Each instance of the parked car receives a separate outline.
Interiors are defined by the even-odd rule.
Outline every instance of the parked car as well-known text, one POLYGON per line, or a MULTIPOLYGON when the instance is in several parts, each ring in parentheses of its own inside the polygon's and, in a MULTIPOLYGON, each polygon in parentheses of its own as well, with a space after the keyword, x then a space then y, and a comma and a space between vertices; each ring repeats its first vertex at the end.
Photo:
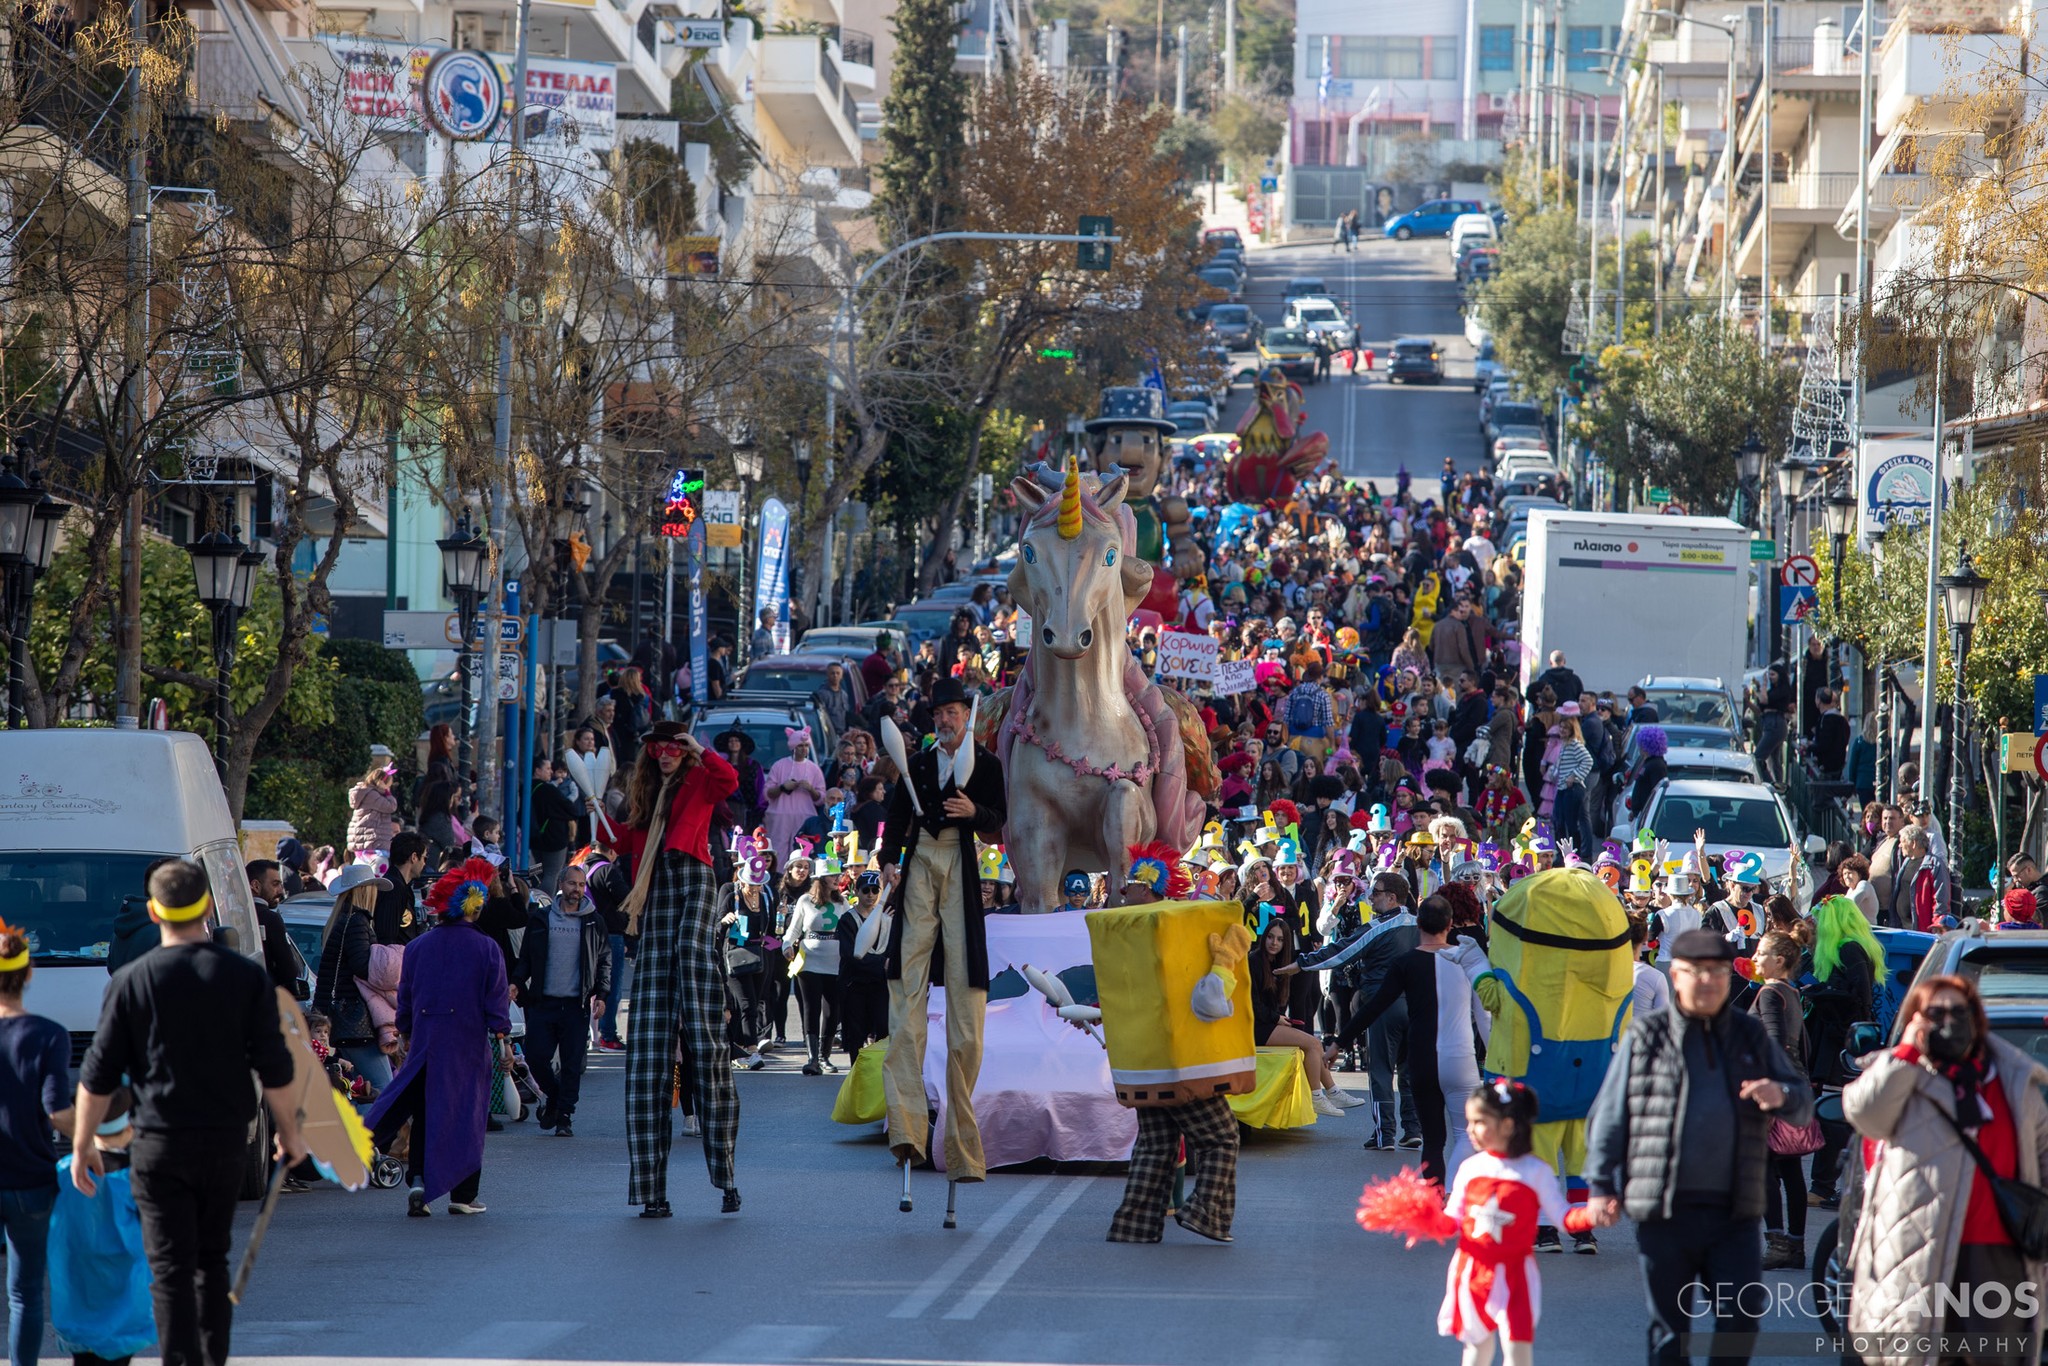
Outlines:
MULTIPOLYGON (((1666 751, 1667 781, 1705 779, 1755 784, 1762 781, 1755 757, 1738 749, 1673 745, 1666 751)), ((1627 822, 1626 798, 1633 788, 1647 759, 1640 745, 1639 726, 1631 729, 1621 757, 1621 774, 1614 791, 1610 824, 1627 822)))
POLYGON ((1436 343, 1428 338, 1406 337, 1395 341, 1392 348, 1387 371, 1390 382, 1422 382, 1432 384, 1440 383, 1444 375, 1441 353, 1436 343))
POLYGON ((1499 253, 1498 247, 1490 245, 1469 245, 1458 256, 1454 274, 1458 282, 1464 285, 1491 278, 1497 269, 1499 253))
POLYGON ((1467 342, 1476 348, 1487 342, 1492 337, 1480 311, 1476 307, 1467 309, 1464 314, 1464 335, 1467 342))
POLYGON ((1204 246, 1210 249, 1243 249, 1243 242, 1241 236, 1235 228, 1222 227, 1205 230, 1202 238, 1204 246))
POLYGON ((1509 399, 1496 402, 1490 408, 1487 418, 1487 437, 1489 444, 1505 435, 1507 428, 1522 428, 1533 429, 1539 437, 1544 434, 1544 423, 1542 411, 1538 403, 1509 399))
POLYGON ((1318 296, 1303 296, 1288 301, 1283 326, 1302 329, 1312 336, 1325 336, 1337 349, 1348 349, 1356 344, 1356 330, 1335 299, 1318 296))
POLYGON ((1198 279, 1204 284, 1221 292, 1229 302, 1238 302, 1241 298, 1243 280, 1236 272, 1227 266, 1204 266, 1196 272, 1198 279))
POLYGON ((1165 405, 1164 416, 1175 424, 1177 434, 1182 437, 1200 436, 1215 426, 1213 407, 1205 401, 1174 402, 1165 405))
POLYGON ((1258 352, 1261 366, 1277 366, 1286 377, 1314 381, 1318 359, 1308 333, 1297 329, 1269 328, 1259 337, 1258 352))
POLYGON ((1468 248, 1480 242, 1493 243, 1498 242, 1498 233, 1491 217, 1482 211, 1461 215, 1454 219, 1447 234, 1451 259, 1456 262, 1468 248))
POLYGON ((333 909, 334 896, 323 889, 316 888, 288 898, 276 908, 285 924, 288 936, 303 962, 308 965, 306 995, 300 999, 310 999, 313 979, 321 959, 325 930, 333 909))
POLYGON ((1383 227, 1383 236, 1404 241, 1414 237, 1444 236, 1461 215, 1483 212, 1483 207, 1478 201, 1447 199, 1426 201, 1414 209, 1388 220, 1383 227))
POLYGON ((1739 737, 1742 730, 1740 707, 1735 697, 1719 679, 1660 676, 1645 676, 1638 684, 1644 691, 1650 704, 1656 706, 1661 723, 1722 728, 1739 737))
POLYGON ((807 698, 824 683, 827 666, 839 663, 848 677, 856 710, 865 705, 868 694, 859 669, 859 657, 837 653, 790 653, 752 661, 736 675, 733 692, 739 694, 786 694, 807 698))
MULTIPOLYGON (((707 748, 713 748, 716 735, 737 728, 753 740, 756 747, 752 756, 765 769, 791 752, 785 730, 807 726, 815 739, 825 734, 817 709, 808 702, 779 702, 772 697, 739 697, 713 702, 700 711, 692 726, 694 736, 707 748)), ((813 758, 830 753, 821 742, 813 745, 813 758)))
POLYGON ((903 623, 908 633, 902 647, 908 657, 913 656, 917 648, 925 639, 940 639, 948 634, 953 616, 965 606, 963 601, 950 602, 933 599, 926 599, 896 608, 892 614, 893 618, 903 623))
MULTIPOLYGON (((1706 854, 1716 859, 1734 850, 1755 853, 1762 861, 1760 870, 1766 879, 1783 879, 1791 871, 1793 904, 1804 910, 1810 903, 1815 884, 1807 859, 1793 857, 1797 828, 1790 809, 1776 790, 1763 784, 1696 779, 1666 781, 1650 799, 1639 820, 1616 822, 1612 837, 1628 845, 1639 830, 1648 830, 1677 850, 1694 847, 1695 830, 1706 831, 1706 854)), ((1802 848, 1807 855, 1823 854, 1826 842, 1815 834, 1807 837, 1802 848)))
POLYGON ((1283 303, 1298 297, 1312 296, 1329 297, 1331 293, 1323 277, 1290 277, 1283 288, 1283 303))
POLYGON ((1205 325, 1218 342, 1237 350, 1252 349, 1263 325, 1261 318, 1243 303, 1219 302, 1209 310, 1205 325))
POLYGON ((832 654, 855 659, 863 659, 875 650, 878 639, 885 634, 889 635, 894 648, 901 649, 907 634, 905 623, 893 620, 864 623, 848 626, 814 627, 807 631, 799 639, 793 652, 803 654, 832 654))
POLYGON ((1479 348, 1474 364, 1474 392, 1483 394, 1492 378, 1501 370, 1493 340, 1489 337, 1479 348))
POLYGON ((1241 278, 1248 274, 1248 267, 1243 251, 1237 248, 1222 248, 1213 253, 1203 265, 1226 265, 1237 271, 1241 278))

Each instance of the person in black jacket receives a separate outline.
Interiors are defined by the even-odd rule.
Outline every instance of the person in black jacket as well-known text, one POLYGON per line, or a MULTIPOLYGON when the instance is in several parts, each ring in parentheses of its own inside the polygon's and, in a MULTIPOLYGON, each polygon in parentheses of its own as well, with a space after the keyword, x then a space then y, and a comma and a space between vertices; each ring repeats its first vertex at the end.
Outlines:
POLYGON ((391 885, 364 864, 352 864, 337 874, 328 888, 335 898, 324 932, 312 1008, 330 1019, 335 1050, 375 1089, 381 1093, 392 1081, 391 1061, 378 1047, 376 1029, 356 980, 371 977, 370 952, 376 941, 372 915, 379 895, 391 885))
POLYGON ((530 846, 532 853, 540 862, 542 887, 553 887, 563 870, 581 813, 551 779, 553 762, 543 755, 535 760, 531 803, 530 846))
POLYGON ((606 927, 586 889, 586 874, 580 866, 562 870, 554 899, 533 896, 517 962, 510 979, 511 990, 526 1015, 525 1056, 543 1101, 536 1114, 540 1128, 561 1137, 573 1137, 572 1118, 580 1097, 580 1085, 585 1068, 591 1020, 608 996, 612 969, 606 927))
POLYGON ((851 1062, 857 1063, 859 1051, 869 1043, 887 1037, 888 987, 886 972, 887 937, 869 933, 867 954, 858 953, 861 932, 879 912, 881 880, 879 872, 864 870, 855 875, 852 912, 840 917, 835 933, 840 942, 840 980, 841 996, 838 1015, 844 1048, 851 1062))
POLYGON ((1695 928, 1679 934, 1672 943, 1672 1007, 1634 1019, 1610 1062, 1589 1116, 1584 1174, 1590 1189, 1588 1207, 1598 1227, 1611 1227, 1625 1211, 1635 1221, 1651 1319, 1650 1360, 1679 1362, 1679 1335, 1708 1331, 1703 1309, 1713 1311, 1716 1334, 1754 1334, 1760 1310, 1752 1289, 1760 1283, 1771 1120, 1802 1126, 1813 1116, 1812 1090, 1757 1017, 1730 1006, 1734 947, 1722 935, 1695 928))
POLYGON ((1645 723, 1638 728, 1636 744, 1645 759, 1625 800, 1626 810, 1632 819, 1646 811, 1649 799, 1668 775, 1668 736, 1661 726, 1653 723, 1645 723))
POLYGON ((427 840, 418 831, 400 831, 392 839, 387 870, 390 889, 379 893, 373 915, 375 943, 401 947, 419 936, 425 929, 414 884, 424 878, 427 862, 427 840))
POLYGON ((1824 780, 1840 781, 1846 763, 1851 736, 1851 726, 1839 709, 1838 696, 1833 689, 1824 687, 1816 690, 1814 698, 1818 711, 1811 741, 1810 753, 1813 764, 1824 780))

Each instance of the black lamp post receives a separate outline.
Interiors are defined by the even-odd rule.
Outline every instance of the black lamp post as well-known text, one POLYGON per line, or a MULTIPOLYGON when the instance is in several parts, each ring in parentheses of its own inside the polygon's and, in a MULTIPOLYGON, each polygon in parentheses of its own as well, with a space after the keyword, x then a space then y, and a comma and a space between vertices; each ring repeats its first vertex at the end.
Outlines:
POLYGON ((1858 508, 1857 498, 1845 491, 1837 491, 1823 502, 1823 511, 1826 529, 1831 542, 1832 584, 1832 609, 1838 616, 1841 609, 1841 582, 1842 562, 1858 508))
POLYGON ((1956 572, 1938 579, 1944 597, 1954 659, 1955 689, 1948 740, 1950 783, 1948 836, 1952 848, 1959 847, 1962 815, 1967 801, 1964 756, 1967 660, 1977 614, 1988 579, 1976 572, 1966 546, 1960 548, 1956 572))
POLYGON ((54 552, 57 528, 71 506, 50 497, 43 489, 39 474, 24 481, 14 472, 15 458, 12 454, 0 463, 0 574, 4 574, 4 590, 0 590, 0 609, 4 614, 9 641, 7 711, 7 728, 18 728, 26 724, 25 698, 29 631, 35 582, 47 569, 54 552))
POLYGON ((753 436, 751 426, 741 425, 731 442, 731 450, 742 493, 742 544, 740 553, 739 602, 736 614, 736 650, 744 651, 743 658, 751 659, 751 641, 756 619, 753 602, 747 591, 747 554, 755 539, 751 527, 754 490, 764 474, 765 462, 753 436))
POLYGON ((487 539, 473 528, 465 509, 450 535, 436 542, 442 558, 444 586, 457 605, 460 642, 458 649, 460 700, 457 722, 458 770, 468 742, 472 699, 471 657, 473 652, 477 604, 482 594, 489 547, 487 539))
MULTIPOLYGON (((1877 663, 1877 679, 1878 743, 1875 791, 1878 801, 1891 802, 1891 767, 1893 743, 1890 701, 1891 679, 1889 663, 1880 651, 1877 663)), ((1872 543, 1872 577, 1881 594, 1884 579, 1885 549, 1891 525, 1891 504, 1887 501, 1878 506, 1877 526, 1872 543)))
POLYGON ((224 770, 231 722, 230 679, 235 655, 236 631, 239 617, 249 604, 254 584, 253 568, 263 557, 242 542, 237 527, 232 534, 213 531, 192 541, 186 548, 192 560, 198 597, 211 616, 215 679, 214 715, 216 761, 224 770))
POLYGON ((1761 523, 1761 503, 1759 482, 1764 452, 1761 442, 1752 437, 1745 441, 1736 454, 1738 485, 1745 498, 1755 500, 1750 511, 1758 522, 1758 531, 1766 530, 1761 523))

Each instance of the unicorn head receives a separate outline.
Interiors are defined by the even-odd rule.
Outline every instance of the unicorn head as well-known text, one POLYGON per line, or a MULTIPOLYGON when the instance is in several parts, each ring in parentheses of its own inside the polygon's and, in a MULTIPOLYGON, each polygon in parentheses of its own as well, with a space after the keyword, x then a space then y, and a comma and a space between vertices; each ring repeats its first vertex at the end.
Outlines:
POLYGON ((1018 564, 1011 577, 1012 595, 1029 614, 1034 628, 1031 646, 1066 660, 1080 659, 1107 631, 1106 620, 1121 622, 1151 584, 1151 567, 1129 554, 1124 518, 1119 515, 1128 481, 1121 474, 1104 481, 1091 493, 1083 487, 1077 461, 1070 459, 1057 498, 1035 479, 1017 478, 1011 488, 1027 511, 1018 564))

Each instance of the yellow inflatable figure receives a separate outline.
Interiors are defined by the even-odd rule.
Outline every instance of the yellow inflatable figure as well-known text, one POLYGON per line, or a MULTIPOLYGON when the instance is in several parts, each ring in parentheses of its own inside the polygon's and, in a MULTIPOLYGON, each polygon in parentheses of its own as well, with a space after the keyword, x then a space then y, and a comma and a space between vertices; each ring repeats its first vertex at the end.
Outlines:
POLYGON ((1182 1228, 1227 1243, 1234 1216, 1238 1128, 1226 1097, 1251 1092, 1256 1084, 1256 1058, 1248 977, 1242 965, 1251 942, 1238 902, 1168 902, 1088 912, 1087 920, 1112 1077, 1119 1102, 1138 1111, 1139 1126, 1122 1203, 1113 1218, 1108 1237, 1117 1242, 1159 1242, 1170 1197, 1177 1150, 1184 1140, 1194 1189, 1173 1215, 1182 1228))
POLYGON ((1429 649, 1437 613, 1437 606, 1441 591, 1441 581, 1435 571, 1426 574, 1414 595, 1411 613, 1411 625, 1417 630, 1423 650, 1429 649))
POLYGON ((1555 1169, 1569 1190, 1583 1190, 1586 1119, 1629 1015, 1633 979, 1626 912, 1618 898, 1587 868, 1559 868, 1518 880, 1495 906, 1490 916, 1489 965, 1472 973, 1475 991, 1494 1019, 1483 1066, 1487 1075, 1521 1079, 1537 1093, 1539 1122, 1533 1132, 1535 1154, 1555 1169))

